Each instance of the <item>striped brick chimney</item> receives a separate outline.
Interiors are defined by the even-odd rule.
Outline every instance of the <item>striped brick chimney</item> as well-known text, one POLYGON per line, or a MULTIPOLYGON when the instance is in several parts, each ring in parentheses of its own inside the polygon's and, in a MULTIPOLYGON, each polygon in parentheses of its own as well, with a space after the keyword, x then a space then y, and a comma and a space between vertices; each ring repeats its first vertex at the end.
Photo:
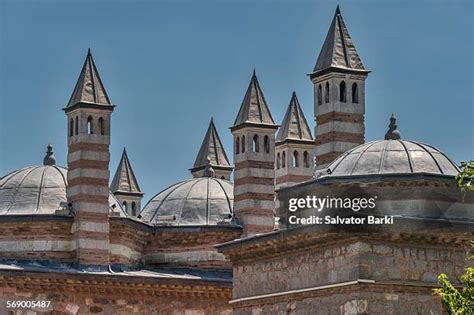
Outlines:
POLYGON ((365 81, 370 71, 366 70, 358 54, 342 17, 338 6, 314 69, 310 76, 314 86, 314 106, 316 125, 315 131, 316 153, 316 165, 317 169, 323 168, 341 154, 365 141, 365 127, 364 123, 365 105, 365 81))
POLYGON ((92 56, 89 50, 83 67, 72 95, 67 105, 64 109, 68 120, 68 176, 67 199, 75 217, 73 228, 77 263, 82 266, 104 266, 109 264, 109 174, 109 165, 110 155, 109 151, 111 114, 114 108, 109 99, 100 78, 92 56))
POLYGON ((275 205, 274 169, 275 153, 275 132, 278 127, 272 117, 259 84, 255 70, 238 114, 231 131, 233 135, 234 145, 234 162, 235 166, 234 175, 234 212, 244 228, 244 236, 248 236, 272 231, 274 227, 274 218, 273 214, 275 205))

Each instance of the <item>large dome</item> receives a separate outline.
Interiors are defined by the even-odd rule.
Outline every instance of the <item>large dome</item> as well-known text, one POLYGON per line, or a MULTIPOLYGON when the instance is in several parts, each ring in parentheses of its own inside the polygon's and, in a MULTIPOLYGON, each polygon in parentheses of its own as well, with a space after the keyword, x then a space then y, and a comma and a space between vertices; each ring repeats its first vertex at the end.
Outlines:
MULTIPOLYGON (((56 210, 61 210, 60 204, 66 201, 67 173, 67 169, 53 164, 50 160, 49 165, 33 166, 26 167, 12 172, 8 174, 0 179, 0 215, 35 214, 55 214, 56 210)), ((120 202, 111 194, 109 194, 109 204, 113 212, 120 216, 126 217, 125 212, 121 209, 120 202)))
POLYGON ((140 214, 140 217, 143 221, 154 224, 185 225, 215 225, 219 222, 231 219, 233 212, 233 187, 232 183, 226 180, 209 177, 195 178, 172 185, 155 196, 149 201, 140 214))
POLYGON ((391 174, 424 173, 453 176, 457 175, 459 171, 457 167, 444 153, 432 146, 418 142, 405 140, 380 140, 366 143, 358 146, 344 153, 328 166, 327 173, 331 176, 347 176, 377 174, 391 174))

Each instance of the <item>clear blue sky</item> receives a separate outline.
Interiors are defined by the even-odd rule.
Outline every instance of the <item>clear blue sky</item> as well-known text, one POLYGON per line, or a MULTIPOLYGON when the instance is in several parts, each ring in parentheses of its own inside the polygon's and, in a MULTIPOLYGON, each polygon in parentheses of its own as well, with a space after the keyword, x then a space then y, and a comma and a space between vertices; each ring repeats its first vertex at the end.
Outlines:
MULTIPOLYGON (((59 164, 66 165, 66 119, 62 109, 69 99, 89 46, 92 52, 109 96, 117 106, 113 116, 111 172, 113 177, 122 149, 126 146, 146 201, 165 186, 190 177, 189 172, 212 115, 230 158, 232 156, 230 127, 237 113, 254 66, 274 117, 280 122, 288 104, 292 90, 296 90, 309 121, 313 127, 312 86, 306 75, 313 67, 338 2, 332 1, 135 1, 0 1, 0 174, 29 165, 41 164, 48 141, 52 143, 59 164)), ((374 1, 339 1, 342 13, 363 62, 372 72, 367 81, 366 140, 381 139, 386 131, 390 114, 395 111, 403 138, 423 141, 441 148, 455 161, 474 158, 473 119, 473 1, 374 1)))

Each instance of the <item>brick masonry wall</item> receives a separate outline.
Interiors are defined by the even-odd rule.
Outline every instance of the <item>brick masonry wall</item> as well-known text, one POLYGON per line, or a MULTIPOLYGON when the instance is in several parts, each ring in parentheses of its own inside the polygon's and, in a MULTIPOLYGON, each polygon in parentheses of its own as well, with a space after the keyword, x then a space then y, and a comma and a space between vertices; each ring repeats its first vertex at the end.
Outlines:
POLYGON ((144 260, 147 265, 169 265, 185 267, 195 267, 215 269, 231 269, 230 261, 225 260, 224 255, 218 253, 213 245, 226 242, 239 238, 241 234, 241 230, 229 231, 196 231, 193 233, 183 233, 178 230, 168 230, 164 229, 151 236, 144 252, 144 260))
POLYGON ((61 221, 56 220, 34 221, 12 221, 0 222, 0 259, 23 259, 46 260, 51 260, 63 262, 70 262, 74 258, 71 229, 72 225, 72 218, 67 218, 61 221))

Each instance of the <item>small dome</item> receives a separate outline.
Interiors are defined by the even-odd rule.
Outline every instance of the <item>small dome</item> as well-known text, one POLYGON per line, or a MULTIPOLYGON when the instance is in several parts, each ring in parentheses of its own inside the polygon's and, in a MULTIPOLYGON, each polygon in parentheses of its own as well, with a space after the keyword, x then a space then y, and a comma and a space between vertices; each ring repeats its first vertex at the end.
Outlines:
MULTIPOLYGON (((0 215, 35 214, 55 214, 56 210, 62 210, 61 203, 66 203, 67 169, 56 165, 43 165, 41 166, 32 166, 23 168, 10 173, 0 179, 0 215)), ((113 194, 109 194, 109 204, 113 212, 117 213, 121 216, 127 216, 116 199, 113 194)))
POLYGON ((171 186, 154 196, 146 205, 140 215, 141 220, 153 224, 186 225, 214 225, 225 220, 229 220, 232 216, 233 212, 233 186, 231 182, 222 179, 207 177, 202 178, 195 178, 175 184, 171 186))
POLYGON ((458 174, 459 170, 455 164, 442 152, 432 146, 414 141, 402 140, 380 140, 366 143, 358 146, 344 153, 328 166, 327 173, 331 176, 344 176, 378 174, 394 174, 417 173, 424 173, 454 176, 458 174))

